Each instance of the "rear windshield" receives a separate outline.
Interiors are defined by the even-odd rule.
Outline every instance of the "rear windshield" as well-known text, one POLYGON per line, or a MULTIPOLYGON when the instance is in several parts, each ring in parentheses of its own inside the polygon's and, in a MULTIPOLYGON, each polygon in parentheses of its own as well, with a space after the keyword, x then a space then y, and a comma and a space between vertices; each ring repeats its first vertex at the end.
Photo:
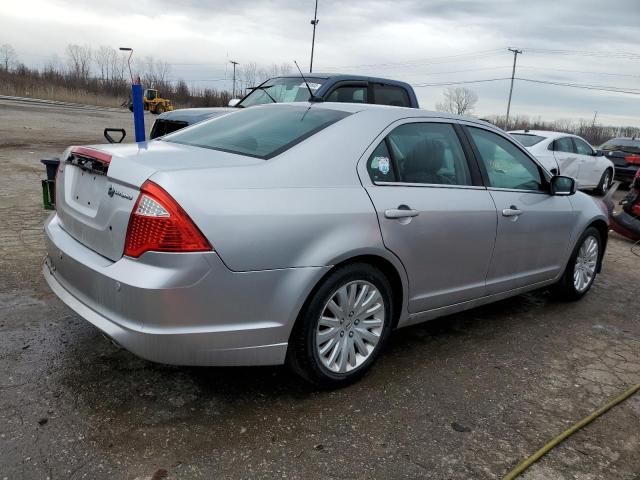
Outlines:
POLYGON ((640 140, 627 139, 623 138, 615 138, 608 141, 601 146, 600 149, 605 150, 626 150, 630 148, 636 150, 640 150, 640 140))
POLYGON ((201 123, 189 128, 164 137, 164 141, 212 149, 264 159, 268 159, 280 154, 300 142, 332 124, 350 115, 351 113, 323 108, 288 106, 254 107, 201 123))
POLYGON ((529 134, 511 133, 512 138, 513 137, 526 147, 530 147, 540 142, 546 138, 538 135, 529 134))

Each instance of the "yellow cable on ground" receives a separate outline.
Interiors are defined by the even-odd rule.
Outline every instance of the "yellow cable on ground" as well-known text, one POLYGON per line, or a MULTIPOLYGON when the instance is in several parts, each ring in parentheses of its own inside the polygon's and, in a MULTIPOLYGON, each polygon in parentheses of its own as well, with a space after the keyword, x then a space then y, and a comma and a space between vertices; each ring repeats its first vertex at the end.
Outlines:
POLYGON ((572 426, 551 440, 535 453, 523 461, 504 477, 503 480, 512 480, 518 477, 534 463, 556 446, 562 442, 574 433, 588 424, 612 408, 625 400, 640 390, 640 384, 637 384, 626 391, 599 409, 572 426))

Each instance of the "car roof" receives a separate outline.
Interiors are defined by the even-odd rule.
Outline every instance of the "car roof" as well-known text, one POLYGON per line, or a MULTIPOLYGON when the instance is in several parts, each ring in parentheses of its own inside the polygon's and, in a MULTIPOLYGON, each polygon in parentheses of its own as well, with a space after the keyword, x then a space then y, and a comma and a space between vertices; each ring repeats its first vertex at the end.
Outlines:
POLYGON ((293 107, 302 109, 315 108, 328 109, 342 111, 350 113, 369 112, 377 112, 391 121, 396 119, 411 118, 436 118, 456 120, 463 120, 485 126, 487 126, 494 130, 502 130, 487 122, 476 118, 452 114, 448 113, 415 108, 362 103, 330 102, 291 102, 287 103, 267 104, 250 107, 251 109, 262 108, 277 108, 281 106, 293 107))
POLYGON ((535 135, 543 137, 550 139, 556 139, 562 137, 574 137, 581 138, 576 135, 569 133, 552 131, 538 130, 510 130, 509 132, 510 134, 514 133, 521 134, 535 135))
MULTIPOLYGON (((305 78, 331 79, 333 81, 348 81, 350 80, 361 81, 382 82, 393 85, 397 85, 405 87, 410 86, 405 82, 379 77, 368 76, 339 73, 317 73, 313 73, 305 74, 305 78)), ((297 74, 289 74, 276 76, 271 78, 303 78, 299 73, 297 74)))

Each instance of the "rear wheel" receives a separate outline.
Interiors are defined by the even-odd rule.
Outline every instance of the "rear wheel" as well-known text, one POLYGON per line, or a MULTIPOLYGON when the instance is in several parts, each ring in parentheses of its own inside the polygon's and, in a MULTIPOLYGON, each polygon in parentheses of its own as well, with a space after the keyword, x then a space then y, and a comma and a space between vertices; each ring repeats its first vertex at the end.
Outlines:
POLYGON ((593 227, 589 227, 580 238, 572 254, 561 280, 556 285, 554 289, 556 294, 561 298, 567 300, 575 300, 579 299, 586 294, 591 287, 597 274, 597 268, 601 250, 601 240, 599 231, 593 227))
POLYGON ((606 169, 602 176, 598 185, 595 192, 601 195, 605 195, 611 185, 612 179, 612 173, 610 169, 606 169))
POLYGON ((339 269, 328 276, 307 302, 294 328, 290 341, 287 362, 293 370, 311 383, 323 387, 338 387, 347 385, 358 379, 371 367, 387 340, 391 330, 393 309, 391 286, 386 277, 377 269, 367 264, 352 264, 339 269))

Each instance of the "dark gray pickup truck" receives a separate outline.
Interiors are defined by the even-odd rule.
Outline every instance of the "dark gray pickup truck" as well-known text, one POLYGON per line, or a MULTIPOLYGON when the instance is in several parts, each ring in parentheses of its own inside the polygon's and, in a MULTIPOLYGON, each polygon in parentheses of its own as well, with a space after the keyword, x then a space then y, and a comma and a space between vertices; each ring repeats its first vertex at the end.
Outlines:
POLYGON ((228 107, 179 109, 158 115, 150 134, 151 139, 157 138, 203 120, 227 114, 239 108, 271 103, 296 102, 307 102, 312 95, 314 101, 360 103, 378 104, 414 108, 419 108, 417 97, 412 87, 407 83, 394 80, 364 76, 340 74, 328 74, 310 73, 309 76, 291 75, 274 77, 253 88, 244 98, 231 100, 228 107))

